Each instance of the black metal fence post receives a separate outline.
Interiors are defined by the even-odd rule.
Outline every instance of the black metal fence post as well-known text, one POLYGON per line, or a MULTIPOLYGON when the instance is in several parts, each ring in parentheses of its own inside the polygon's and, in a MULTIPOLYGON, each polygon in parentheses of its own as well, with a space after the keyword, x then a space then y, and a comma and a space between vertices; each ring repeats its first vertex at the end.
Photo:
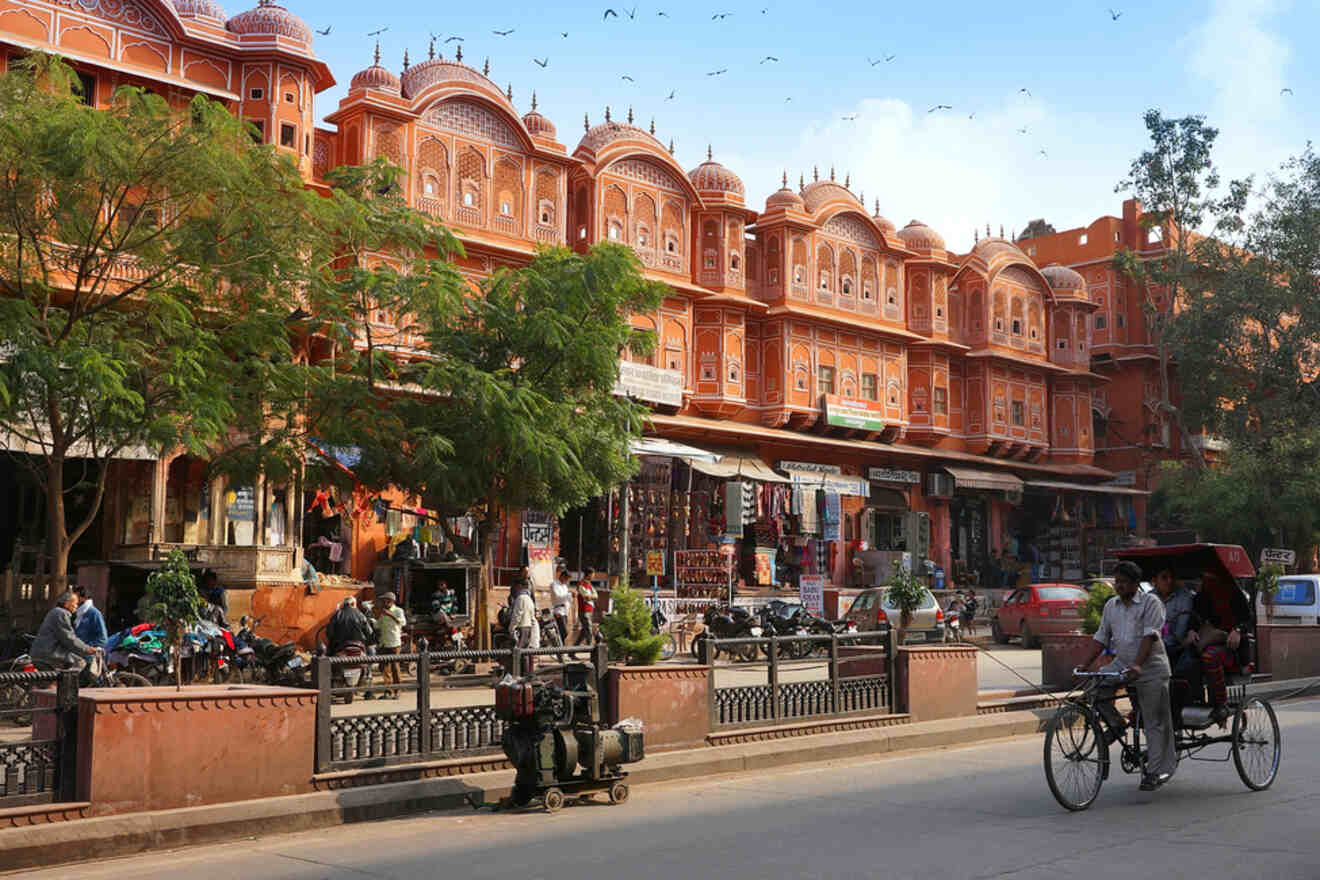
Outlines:
POLYGON ((418 640, 419 654, 416 671, 417 692, 416 707, 418 718, 419 751, 421 759, 428 759, 433 750, 433 738, 431 734, 430 683, 430 670, 429 645, 424 637, 418 640))
POLYGON ((779 653, 778 646, 779 640, 776 634, 772 633, 769 639, 769 656, 768 681, 770 692, 770 715, 772 719, 778 719, 782 716, 780 699, 778 657, 779 653))
POLYGON ((830 637, 829 652, 829 674, 831 690, 831 712, 841 712, 840 695, 840 677, 839 646, 837 634, 832 633, 830 637))
POLYGON ((524 676, 524 671, 522 661, 522 653, 516 641, 511 646, 510 674, 516 679, 524 676))
POLYGON ((65 670, 60 673, 56 688, 56 702, 55 713, 58 756, 57 799, 61 801, 75 801, 77 792, 77 734, 79 670, 65 670))
POLYGON ((707 634, 699 643, 699 655, 701 664, 707 668, 708 678, 708 710, 709 726, 712 730, 720 721, 717 715, 715 668, 715 654, 711 636, 707 634))
POLYGON ((897 683, 898 683, 896 637, 894 628, 890 627, 887 632, 885 641, 887 676, 886 689, 888 706, 887 707, 890 712, 894 711, 897 683))
POLYGON ((332 678, 330 658, 324 655, 313 658, 313 673, 315 686, 318 691, 316 723, 315 769, 319 773, 327 772, 331 762, 331 719, 332 699, 331 684, 332 678))
POLYGON ((597 693, 604 693, 609 667, 609 649, 607 644, 602 641, 594 645, 592 651, 592 661, 595 671, 597 693))

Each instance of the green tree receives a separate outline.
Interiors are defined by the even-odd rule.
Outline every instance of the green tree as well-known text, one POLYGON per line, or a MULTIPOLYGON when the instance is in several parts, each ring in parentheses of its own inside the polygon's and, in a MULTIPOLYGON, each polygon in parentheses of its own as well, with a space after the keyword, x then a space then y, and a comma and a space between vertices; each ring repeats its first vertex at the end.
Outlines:
POLYGON ((492 539, 507 510, 534 509, 557 514, 599 495, 630 477, 635 469, 629 442, 640 433, 646 408, 613 394, 621 352, 650 353, 654 339, 633 329, 629 315, 657 310, 666 287, 644 279, 637 257, 625 247, 604 242, 582 255, 562 248, 542 249, 525 268, 499 270, 453 306, 446 299, 428 314, 418 314, 420 357, 400 368, 398 386, 406 392, 394 396, 389 417, 398 428, 393 437, 358 432, 365 440, 359 476, 371 485, 406 488, 448 515, 475 515, 484 560, 476 632, 484 640, 494 562, 492 539))
POLYGON ((267 377, 253 366, 259 356, 292 369, 285 321, 295 304, 309 241, 305 213, 311 199, 292 161, 271 148, 253 145, 244 125, 219 104, 199 95, 182 108, 140 88, 121 87, 108 107, 95 109, 80 102, 71 69, 50 56, 33 55, 0 77, 0 398, 0 429, 36 454, 24 458, 46 493, 48 548, 55 577, 66 576, 70 550, 101 509, 109 462, 133 447, 206 453, 228 436, 237 416, 235 402, 267 377), (73 491, 86 491, 92 503, 75 513, 64 502, 73 491), (84 475, 70 482, 65 466, 77 459, 84 475))
POLYGON ((1143 208, 1143 227, 1159 232, 1163 249, 1154 257, 1123 248, 1114 256, 1114 268, 1131 281, 1141 296, 1147 336, 1158 362, 1159 416, 1161 423, 1172 423, 1179 431, 1185 452, 1204 465, 1181 409, 1174 403, 1171 376, 1173 353, 1168 328, 1177 304, 1182 302, 1190 286, 1195 289, 1194 235, 1206 223, 1215 207, 1213 192, 1220 182, 1210 154, 1219 131, 1205 124, 1202 115, 1170 120, 1154 108, 1143 116, 1151 144, 1131 164, 1128 176, 1116 186, 1116 191, 1134 196, 1143 208))
POLYGON ((627 665, 642 666, 653 665, 660 655, 667 637, 663 634, 651 634, 651 612, 640 593, 621 584, 611 592, 612 611, 601 620, 601 632, 606 641, 611 656, 624 659, 627 665))
POLYGON ((1099 628, 1104 607, 1110 598, 1115 595, 1114 589, 1103 581, 1096 581, 1090 586, 1087 600, 1083 607, 1082 631, 1088 635, 1094 635, 1099 628))
POLYGON ((915 612, 921 607, 929 593, 919 578, 912 572, 904 568, 899 561, 894 561, 892 574, 886 585, 885 600, 899 610, 900 616, 896 630, 896 644, 902 644, 915 612))
POLYGON ((183 637, 200 619, 203 603, 197 591, 196 582, 183 552, 174 548, 163 568, 151 573, 147 577, 144 620, 166 631, 176 675, 176 686, 180 691, 182 687, 181 652, 183 637))

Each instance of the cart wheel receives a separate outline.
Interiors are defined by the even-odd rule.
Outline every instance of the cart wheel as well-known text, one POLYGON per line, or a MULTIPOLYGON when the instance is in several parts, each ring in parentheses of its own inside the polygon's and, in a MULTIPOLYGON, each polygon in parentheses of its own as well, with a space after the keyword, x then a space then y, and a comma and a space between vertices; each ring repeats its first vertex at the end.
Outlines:
POLYGON ((551 813, 557 812, 564 807, 565 797, 563 791, 557 787, 552 787, 545 791, 543 798, 543 802, 545 810, 551 813))
POLYGON ((1279 726, 1271 705, 1266 701, 1254 697, 1238 708, 1233 720, 1232 754, 1237 771, 1244 784, 1252 790, 1259 791, 1267 789, 1276 778, 1281 756, 1281 746, 1279 726))
POLYGON ((629 794, 629 787, 624 782, 616 782, 611 787, 609 791, 609 798, 612 804, 621 804, 627 801, 629 794))

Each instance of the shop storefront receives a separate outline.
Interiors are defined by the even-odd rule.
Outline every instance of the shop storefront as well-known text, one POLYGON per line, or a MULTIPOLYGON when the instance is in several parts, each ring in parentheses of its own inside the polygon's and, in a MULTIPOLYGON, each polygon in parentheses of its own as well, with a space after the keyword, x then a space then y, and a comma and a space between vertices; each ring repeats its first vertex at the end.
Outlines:
POLYGON ((1023 482, 1014 475, 945 465, 940 471, 952 482, 949 503, 949 532, 954 582, 960 585, 995 588, 1003 586, 1002 577, 996 577, 993 559, 1003 551, 1003 524, 1013 504, 1022 498, 1023 482))

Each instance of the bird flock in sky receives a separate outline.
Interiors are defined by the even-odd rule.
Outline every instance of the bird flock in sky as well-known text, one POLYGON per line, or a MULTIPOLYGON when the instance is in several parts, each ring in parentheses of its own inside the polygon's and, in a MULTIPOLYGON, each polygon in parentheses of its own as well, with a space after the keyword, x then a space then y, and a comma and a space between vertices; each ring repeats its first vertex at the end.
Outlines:
MULTIPOLYGON (((639 12, 639 6, 604 8, 600 22, 621 23, 637 21, 640 13, 644 21, 649 13, 639 12)), ((899 54, 882 51, 878 58, 865 57, 866 64, 872 68, 885 64, 892 64, 899 54)), ((720 10, 710 13, 710 22, 725 22, 743 15, 754 15, 758 12, 744 13, 720 10)), ((431 41, 446 44, 456 42, 460 44, 466 39, 458 34, 444 37, 431 33, 431 41)), ((950 112, 955 109, 953 104, 938 103, 927 110, 927 115, 950 112)), ((547 53, 543 58, 532 57, 531 61, 540 69, 549 68, 552 57, 547 53)), ((491 35, 505 39, 515 33, 517 28, 498 29, 492 28, 491 35)), ((704 72, 710 78, 725 76, 730 73, 730 67, 721 67, 704 72)), ((773 55, 765 55, 757 62, 757 66, 780 63, 780 57, 773 55)), ((1108 7, 1107 11, 1112 23, 1118 23, 1123 16, 1123 11, 1108 7)), ((386 26, 366 33, 367 37, 376 37, 388 31, 390 27, 386 26)), ((859 112, 841 116, 841 121, 855 123, 859 118, 859 112)), ((663 9, 654 11, 654 18, 671 19, 670 14, 663 9)), ((636 85, 636 79, 629 74, 620 74, 620 81, 636 85)), ((1033 96, 1028 87, 1021 87, 1017 92, 1029 99, 1033 96)), ((1037 154, 1043 159, 1049 159, 1048 149, 1041 147, 1037 154)), ((664 101, 668 102, 676 99, 678 90, 671 90, 664 101)), ((1292 88, 1284 88, 1279 92, 1281 97, 1294 95, 1292 88)), ((324 36, 331 34, 332 26, 315 32, 324 36)), ((1029 136, 1028 127, 1017 128, 1018 135, 1029 136)), ((771 10, 759 7, 760 16, 767 16, 771 10)), ((974 121, 977 112, 968 112, 967 120, 974 121)), ((558 31, 562 39, 569 38, 570 32, 558 31)), ((784 103, 792 103, 792 95, 785 97, 784 103)))

